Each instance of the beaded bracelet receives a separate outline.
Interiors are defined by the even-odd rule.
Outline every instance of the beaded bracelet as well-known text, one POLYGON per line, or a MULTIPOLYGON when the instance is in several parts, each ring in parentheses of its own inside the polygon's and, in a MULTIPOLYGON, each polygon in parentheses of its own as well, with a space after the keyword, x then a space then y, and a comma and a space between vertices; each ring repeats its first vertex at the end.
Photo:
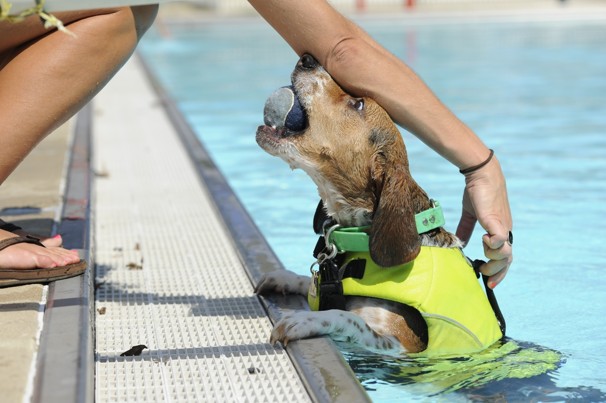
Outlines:
POLYGON ((480 169, 481 168, 488 164, 491 160, 494 154, 494 153, 493 149, 490 149, 490 154, 488 158, 486 160, 479 164, 465 169, 460 169, 459 172, 464 175, 466 175, 480 169))

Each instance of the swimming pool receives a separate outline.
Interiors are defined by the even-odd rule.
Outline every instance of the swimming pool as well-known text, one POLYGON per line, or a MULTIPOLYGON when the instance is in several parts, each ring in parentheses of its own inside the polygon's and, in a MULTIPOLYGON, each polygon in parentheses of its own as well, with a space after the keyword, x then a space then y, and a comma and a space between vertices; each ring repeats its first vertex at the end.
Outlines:
MULTIPOLYGON (((486 368, 477 360, 426 362, 407 359, 395 360, 353 351, 350 346, 342 346, 351 365, 375 402, 436 399, 468 401, 503 396, 510 400, 569 400, 606 401, 606 294, 606 256, 603 218, 606 214, 606 30, 605 24, 573 22, 417 24, 391 19, 361 19, 360 24, 391 51, 408 62, 450 108, 496 150, 507 178, 516 236, 515 261, 506 280, 495 290, 508 323, 508 335, 521 346, 520 350, 539 354, 562 353, 556 369, 536 378, 499 380, 500 369, 522 367, 528 364, 518 353, 488 360, 486 368), (458 379, 444 380, 457 374, 458 379)), ((297 57, 274 32, 258 20, 240 20, 198 25, 171 25, 149 33, 140 46, 141 54, 172 96, 287 269, 307 273, 316 239, 310 224, 318 199, 315 187, 304 173, 290 170, 282 161, 263 152, 254 142, 256 127, 261 124, 264 101, 275 88, 287 84, 297 57)), ((444 207, 448 229, 454 230, 458 221, 463 180, 458 171, 409 134, 403 132, 415 178, 444 207)), ((482 256, 478 229, 465 253, 473 257, 482 256)))

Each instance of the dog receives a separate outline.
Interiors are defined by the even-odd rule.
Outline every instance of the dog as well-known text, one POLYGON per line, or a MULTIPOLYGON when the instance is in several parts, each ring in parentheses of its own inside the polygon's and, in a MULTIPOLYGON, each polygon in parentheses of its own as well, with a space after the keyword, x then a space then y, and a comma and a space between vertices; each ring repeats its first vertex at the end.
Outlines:
POLYGON ((477 273, 462 252, 462 243, 455 235, 432 223, 440 216, 439 207, 411 177, 406 149, 401 134, 385 110, 370 98, 350 96, 339 86, 313 56, 306 54, 299 59, 291 77, 293 90, 308 119, 305 129, 294 132, 286 128, 263 125, 257 129, 256 141, 263 150, 284 160, 290 167, 304 170, 316 184, 321 199, 314 226, 321 236, 315 251, 317 270, 312 270, 312 278, 284 270, 269 273, 261 279, 256 288, 258 294, 278 293, 307 295, 313 311, 297 311, 284 315, 274 327, 270 339, 271 344, 325 335, 357 344, 375 352, 394 355, 422 353, 429 355, 466 354, 484 349, 504 337, 503 324, 477 279, 477 273), (351 235, 364 238, 366 249, 349 251, 337 242, 337 238, 351 235), (429 226, 427 232, 420 229, 424 224, 429 226))

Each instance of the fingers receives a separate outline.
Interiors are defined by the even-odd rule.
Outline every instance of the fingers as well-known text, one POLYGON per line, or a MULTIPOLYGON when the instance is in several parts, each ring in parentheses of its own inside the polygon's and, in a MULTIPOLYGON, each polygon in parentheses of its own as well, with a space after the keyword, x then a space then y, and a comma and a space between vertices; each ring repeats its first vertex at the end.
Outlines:
POLYGON ((490 259, 489 261, 480 267, 480 271, 485 275, 490 277, 487 285, 491 288, 496 287, 505 277, 513 259, 512 252, 512 246, 509 240, 509 231, 506 237, 501 234, 495 235, 484 234, 483 239, 484 253, 486 257, 490 259))
POLYGON ((467 245, 473 233, 477 219, 473 209, 469 195, 467 191, 464 191, 463 195, 462 208, 462 213, 461 218, 456 231, 456 236, 460 239, 463 244, 463 247, 467 245))
POLYGON ((493 290, 505 277, 511 264, 512 260, 510 259, 504 259, 502 260, 490 260, 486 263, 481 266, 479 271, 484 275, 489 276, 488 285, 493 290))
POLYGON ((492 289, 494 289, 505 277, 508 271, 511 264, 511 260, 506 266, 505 268, 501 270, 497 273, 489 277, 488 284, 488 286, 492 289))
POLYGON ((508 232, 502 233, 495 233, 494 235, 486 234, 482 237, 483 243, 485 256, 490 259, 502 260, 512 255, 512 245, 508 242, 508 232))
MULTIPOLYGON (((489 232, 483 236, 484 255, 490 260, 479 269, 484 275, 489 276, 488 286, 492 288, 496 287, 504 278, 512 261, 512 238, 511 231, 508 231, 498 218, 494 217, 491 219, 485 219, 483 227, 489 232)), ((463 198, 463 209, 461 217, 456 233, 457 237, 461 240, 464 246, 467 245, 473 233, 475 225, 478 221, 476 217, 467 192, 465 192, 463 198)))
POLYGON ((474 216, 470 214, 465 211, 463 211, 461 218, 456 231, 456 236, 460 239, 464 246, 468 243, 473 233, 475 225, 477 220, 474 216))
MULTIPOLYGON (((513 259, 512 254, 512 240, 509 235, 513 225, 507 194, 506 183, 496 155, 485 166, 465 176, 466 185, 463 199, 464 217, 466 212, 477 217, 478 223, 486 230, 486 234, 482 237, 485 256, 490 260, 479 269, 485 275, 490 276, 488 283, 489 287, 493 288, 504 278, 513 259)), ((469 218, 461 217, 460 232, 462 236, 467 235, 466 223, 464 219, 469 221, 469 218)))

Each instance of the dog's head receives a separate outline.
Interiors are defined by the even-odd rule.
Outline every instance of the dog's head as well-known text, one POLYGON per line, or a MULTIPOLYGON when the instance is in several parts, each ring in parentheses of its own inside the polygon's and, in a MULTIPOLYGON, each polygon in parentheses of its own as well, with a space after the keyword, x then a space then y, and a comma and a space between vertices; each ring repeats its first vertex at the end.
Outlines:
POLYGON ((400 133, 388 114, 373 99, 353 97, 343 91, 318 62, 311 55, 303 55, 297 64, 292 76, 292 83, 294 91, 307 115, 308 123, 306 128, 297 132, 265 125, 258 127, 256 141, 265 151, 284 160, 293 168, 303 169, 315 182, 328 214, 343 226, 357 226, 370 225, 370 257, 378 264, 385 267, 393 266, 413 260, 419 253, 421 241, 417 231, 414 216, 417 211, 417 193, 422 191, 410 176, 406 150, 400 133))

